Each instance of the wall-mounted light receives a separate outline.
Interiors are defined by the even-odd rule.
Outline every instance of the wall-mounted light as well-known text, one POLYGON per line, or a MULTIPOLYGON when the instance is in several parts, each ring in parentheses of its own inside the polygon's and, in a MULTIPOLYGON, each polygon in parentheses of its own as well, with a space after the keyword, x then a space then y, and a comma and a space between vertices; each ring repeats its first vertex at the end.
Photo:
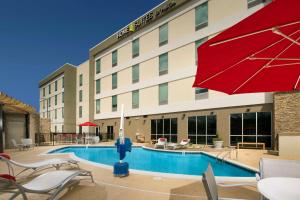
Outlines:
POLYGON ((185 113, 183 114, 182 115, 182 119, 184 119, 186 115, 185 113))
POLYGON ((164 116, 162 114, 162 119, 164 119, 164 116))
POLYGON ((248 108, 247 107, 246 112, 250 112, 250 108, 248 108))
POLYGON ((117 122, 114 123, 116 127, 117 123, 117 122))
POLYGON ((213 115, 214 113, 215 112, 210 112, 210 115, 213 115))
POLYGON ((144 119, 143 122, 144 125, 146 123, 146 119, 144 119))

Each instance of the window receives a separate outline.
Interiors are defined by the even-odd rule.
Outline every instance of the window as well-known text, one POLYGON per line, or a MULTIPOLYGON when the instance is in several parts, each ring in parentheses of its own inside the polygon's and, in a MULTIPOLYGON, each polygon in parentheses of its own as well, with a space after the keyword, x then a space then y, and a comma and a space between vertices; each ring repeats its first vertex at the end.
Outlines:
POLYGON ((198 54, 197 50, 200 45, 201 47, 201 43, 202 44, 208 40, 208 37, 204 37, 206 38, 203 38, 199 40, 195 41, 195 61, 197 65, 198 59, 198 54))
POLYGON ((100 99, 97 99, 96 102, 96 114, 99 114, 100 112, 100 99))
POLYGON ((168 83, 163 83, 165 84, 160 84, 159 87, 159 105, 169 104, 168 103, 168 83))
POLYGON ((83 75, 81 73, 79 76, 79 86, 82 86, 83 84, 83 75))
POLYGON ((271 124, 272 124, 271 119, 271 112, 246 112, 248 113, 243 113, 231 114, 230 117, 230 144, 233 145, 237 145, 238 142, 262 142, 266 144, 266 147, 271 147, 272 135, 271 136, 272 131, 271 124))
POLYGON ((64 88, 64 77, 62 77, 62 88, 64 88))
POLYGON ((140 82, 139 81, 139 65, 138 64, 133 66, 132 67, 132 83, 140 82))
POLYGON ((57 95, 55 95, 55 105, 57 105, 57 95))
POLYGON ((159 56, 159 75, 163 75, 168 73, 168 53, 166 53, 159 56))
POLYGON ((80 90, 79 93, 79 102, 82 102, 83 97, 82 90, 80 90))
POLYGON ((112 52, 112 67, 117 66, 118 62, 117 64, 118 58, 118 54, 117 50, 116 50, 112 52))
POLYGON ((135 39, 134 41, 133 39, 132 46, 132 58, 134 58, 138 56, 139 56, 139 39, 135 39))
POLYGON ((188 137, 193 144, 213 144, 213 138, 216 137, 217 131, 216 129, 217 125, 216 116, 214 115, 209 115, 207 116, 194 116, 188 117, 188 137))
POLYGON ((266 0, 247 0, 248 8, 248 9, 253 7, 261 3, 264 3, 268 1, 266 0))
POLYGON ((48 100, 48 107, 51 107, 51 97, 49 97, 48 100))
POLYGON ((43 100, 43 109, 45 109, 45 100, 43 100))
POLYGON ((117 87, 117 80, 118 78, 117 73, 118 72, 112 74, 112 89, 116 89, 117 87))
POLYGON ((57 91, 57 85, 58 85, 56 80, 55 83, 55 91, 57 91))
POLYGON ((204 88, 195 88, 195 99, 197 100, 205 98, 209 97, 208 96, 207 93, 208 95, 208 89, 204 88))
POLYGON ((51 94, 51 84, 49 84, 48 87, 48 94, 51 94))
POLYGON ((159 46, 162 46, 168 43, 168 25, 167 23, 159 27, 159 46))
POLYGON ((112 97, 112 111, 117 111, 117 96, 115 95, 113 96, 112 97))
POLYGON ((55 109, 55 119, 57 119, 57 109, 55 109))
POLYGON ((43 97, 45 97, 45 88, 43 88, 43 97))
POLYGON ((100 79, 97 79, 96 82, 96 94, 99 94, 101 91, 101 84, 100 79))
POLYGON ((98 59, 96 61, 96 74, 99 74, 101 71, 101 61, 102 60, 98 59))
POLYGON ((62 132, 64 132, 64 125, 62 125, 62 132))
POLYGON ((138 108, 139 108, 139 90, 134 90, 136 91, 132 91, 132 107, 133 109, 138 108))
POLYGON ((82 106, 79 106, 79 118, 82 118, 82 106))
POLYGON ((201 6, 196 7, 195 12, 195 29, 198 30, 207 26, 208 24, 208 4, 207 2, 200 5, 201 6))
POLYGON ((62 103, 64 103, 64 92, 62 92, 62 103))
POLYGON ((55 133, 57 133, 57 126, 55 124, 55 133))
POLYGON ((64 107, 62 107, 62 113, 61 111, 62 117, 63 119, 64 117, 64 107))
POLYGON ((177 122, 177 118, 167 118, 163 119, 155 119, 151 120, 151 140, 156 140, 159 138, 167 138, 167 141, 176 143, 177 141, 177 126, 178 128, 177 122))

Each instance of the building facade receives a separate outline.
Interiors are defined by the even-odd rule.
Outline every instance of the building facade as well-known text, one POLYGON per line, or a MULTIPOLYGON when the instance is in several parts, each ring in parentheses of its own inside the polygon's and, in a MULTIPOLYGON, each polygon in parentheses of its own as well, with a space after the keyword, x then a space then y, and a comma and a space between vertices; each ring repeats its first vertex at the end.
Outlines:
POLYGON ((69 110, 69 116, 62 119, 53 119, 51 123, 51 130, 67 132, 66 128, 69 123, 68 131, 82 132, 77 126, 81 122, 92 121, 99 125, 100 132, 107 133, 108 139, 116 139, 119 130, 121 104, 124 104, 125 112, 125 135, 135 140, 137 135, 145 136, 146 141, 155 140, 160 137, 166 137, 169 141, 176 142, 188 137, 192 143, 210 145, 215 137, 221 137, 226 145, 236 145, 237 141, 252 142, 265 142, 267 147, 271 147, 274 142, 273 93, 262 93, 235 95, 230 95, 202 88, 192 88, 197 66, 197 59, 196 50, 203 42, 255 12, 266 4, 261 0, 173 0, 164 2, 129 24, 89 50, 89 60, 77 67, 71 66, 72 70, 63 70, 59 73, 55 72, 40 83, 41 117, 51 117, 63 107, 65 111, 69 110), (65 87, 55 93, 48 94, 49 86, 55 87, 55 81, 59 81, 65 76, 65 87), (64 103, 53 106, 56 96, 64 91, 65 99, 70 97, 70 103, 64 103), (45 100, 50 99, 51 103, 47 110, 44 105, 45 100), (70 84, 70 88, 66 88, 66 84, 70 84), (66 80, 67 76, 73 77, 66 80))

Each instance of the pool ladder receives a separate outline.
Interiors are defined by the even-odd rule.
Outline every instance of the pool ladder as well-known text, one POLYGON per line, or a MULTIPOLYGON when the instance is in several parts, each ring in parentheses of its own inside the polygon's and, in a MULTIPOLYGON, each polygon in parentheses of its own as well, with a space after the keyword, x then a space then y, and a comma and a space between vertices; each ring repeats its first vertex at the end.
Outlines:
POLYGON ((236 156, 236 159, 238 159, 238 150, 235 148, 230 147, 221 152, 217 154, 216 158, 217 159, 215 160, 223 163, 226 157, 230 158, 231 159, 232 152, 236 151, 235 152, 236 156))

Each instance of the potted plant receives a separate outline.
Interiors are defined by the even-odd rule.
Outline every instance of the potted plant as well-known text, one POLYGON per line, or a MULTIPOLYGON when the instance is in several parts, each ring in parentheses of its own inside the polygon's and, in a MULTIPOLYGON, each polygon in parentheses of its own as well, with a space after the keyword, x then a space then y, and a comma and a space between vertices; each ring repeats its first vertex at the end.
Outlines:
POLYGON ((215 150, 216 149, 221 149, 223 146, 223 142, 222 137, 221 139, 217 133, 216 138, 213 138, 213 142, 215 150))

